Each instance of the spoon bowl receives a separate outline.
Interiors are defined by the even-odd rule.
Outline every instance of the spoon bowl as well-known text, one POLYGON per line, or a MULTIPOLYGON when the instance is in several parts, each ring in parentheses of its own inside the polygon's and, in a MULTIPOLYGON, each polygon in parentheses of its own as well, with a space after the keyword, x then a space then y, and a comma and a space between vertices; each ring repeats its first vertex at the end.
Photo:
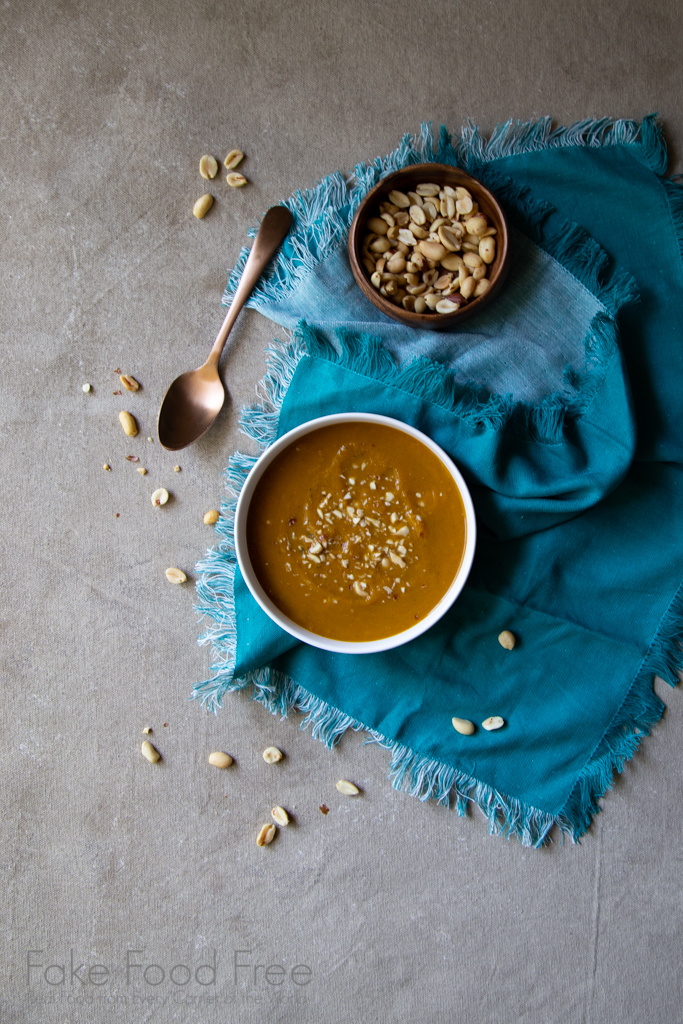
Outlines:
POLYGON ((159 412, 158 423, 158 436, 164 448, 171 451, 177 451, 189 445, 200 438, 211 426, 224 404, 225 394, 223 385, 215 367, 205 364, 195 370, 185 372, 173 381, 166 394, 159 412))
POLYGON ((166 392, 159 411, 157 430, 160 443, 167 450, 176 451, 186 447, 198 439, 210 428, 224 404, 225 392, 218 371, 219 360, 231 329, 242 307, 254 288, 266 265, 291 228, 292 213, 285 206, 276 206, 269 209, 263 219, 251 250, 243 273, 227 314, 206 362, 195 370, 185 372, 174 380, 166 392))

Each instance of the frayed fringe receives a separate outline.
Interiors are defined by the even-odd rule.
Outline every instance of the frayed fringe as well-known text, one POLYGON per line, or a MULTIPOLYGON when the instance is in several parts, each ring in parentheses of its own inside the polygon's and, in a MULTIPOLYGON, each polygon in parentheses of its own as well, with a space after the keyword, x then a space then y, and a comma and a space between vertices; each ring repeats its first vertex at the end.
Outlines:
POLYGON ((237 642, 234 599, 234 579, 237 563, 234 544, 234 520, 238 495, 256 458, 236 453, 229 461, 225 476, 229 491, 228 497, 221 504, 221 514, 215 530, 220 539, 218 546, 207 551, 205 558, 196 564, 196 591, 198 599, 195 609, 201 618, 208 617, 214 624, 198 638, 199 645, 210 645, 212 649, 211 678, 194 686, 193 695, 203 706, 215 711, 221 706, 221 699, 232 683, 235 664, 237 642))
POLYGON ((342 329, 337 332, 337 348, 303 320, 299 323, 289 344, 270 348, 267 355, 269 367, 261 392, 261 402, 242 411, 240 425, 243 432, 265 449, 276 439, 278 418, 286 389, 280 383, 291 380, 300 359, 307 355, 325 360, 429 402, 460 418, 475 428, 510 431, 528 442, 555 444, 562 442, 567 418, 580 416, 592 400, 607 367, 617 351, 617 335, 615 323, 607 314, 599 313, 594 318, 585 341, 585 364, 581 371, 568 370, 565 375, 568 390, 552 394, 535 405, 514 401, 512 396, 492 394, 472 383, 464 385, 457 382, 454 371, 425 357, 419 357, 398 368, 379 338, 342 329))
POLYGON ((580 837, 588 828, 594 815, 600 810, 600 799, 612 786, 614 771, 621 772, 625 762, 634 755, 643 737, 648 735, 665 710, 665 706, 653 690, 653 680, 656 675, 673 686, 679 682, 679 673, 683 668, 683 586, 677 593, 664 617, 636 678, 608 731, 584 768, 568 801, 558 817, 558 824, 576 838, 580 837))
MULTIPOLYGON (((558 234, 544 239, 541 224, 553 207, 533 200, 529 189, 520 187, 488 166, 491 162, 509 156, 551 148, 585 146, 638 145, 646 161, 657 174, 666 168, 666 148, 660 126, 655 121, 656 114, 647 116, 639 126, 635 121, 606 119, 586 120, 552 130, 550 117, 531 122, 510 121, 496 127, 488 140, 472 122, 453 138, 442 125, 436 144, 430 124, 423 124, 417 135, 405 135, 394 152, 368 163, 359 163, 348 179, 336 171, 308 190, 300 190, 282 203, 294 214, 294 224, 278 256, 272 261, 247 303, 252 307, 279 301, 296 288, 301 280, 345 242, 354 214, 367 193, 385 176, 408 165, 424 162, 438 162, 466 168, 490 185, 504 204, 512 206, 517 225, 577 277, 612 311, 634 298, 635 284, 628 274, 616 274, 609 286, 601 283, 609 257, 575 224, 566 223, 558 234)), ((228 281, 222 304, 229 305, 245 267, 249 249, 244 247, 228 281)), ((253 227, 248 233, 252 238, 258 229, 253 227)))
POLYGON ((488 140, 478 127, 469 120, 455 146, 460 164, 473 174, 482 164, 512 156, 526 154, 552 148, 575 147, 599 148, 617 145, 632 145, 641 143, 649 163, 653 158, 661 139, 652 137, 657 128, 654 122, 655 115, 648 115, 640 125, 635 121, 626 119, 585 119, 568 126, 552 129, 552 118, 544 117, 532 122, 524 122, 512 119, 496 126, 488 140))

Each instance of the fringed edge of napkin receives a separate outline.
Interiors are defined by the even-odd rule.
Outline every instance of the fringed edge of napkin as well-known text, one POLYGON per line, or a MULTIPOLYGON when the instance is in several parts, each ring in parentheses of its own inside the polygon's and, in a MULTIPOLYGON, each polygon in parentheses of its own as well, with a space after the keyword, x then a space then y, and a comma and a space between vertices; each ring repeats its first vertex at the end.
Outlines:
MULTIPOLYGON (((623 303, 637 299, 637 289, 630 275, 618 270, 608 283, 605 279, 610 257, 594 242, 595 251, 590 253, 589 236, 576 224, 567 221, 554 235, 544 232, 543 223, 553 209, 550 204, 534 200, 528 187, 521 186, 490 165, 497 160, 516 155, 556 148, 630 146, 660 179, 674 219, 680 221, 677 185, 663 177, 667 166, 667 152, 662 130, 653 113, 640 123, 627 119, 586 119, 565 127, 552 128, 552 118, 546 117, 530 122, 511 120, 496 126, 489 139, 471 121, 454 136, 442 125, 436 142, 430 124, 423 124, 417 135, 406 134, 397 148, 384 157, 358 164, 348 176, 336 171, 308 190, 299 190, 283 202, 295 216, 294 225, 278 256, 273 260, 247 303, 254 308, 283 299, 306 275, 344 243, 356 209, 370 189, 391 172, 416 163, 435 162, 461 167, 474 174, 492 188, 514 222, 559 261, 614 313, 623 303)), ((250 250, 245 246, 229 276, 222 304, 229 305, 243 271, 250 250)), ((247 233, 253 238, 258 228, 254 227, 247 233)))
MULTIPOLYGON (((216 713, 226 693, 252 688, 252 696, 273 713, 285 717, 293 710, 305 715, 300 727, 332 748, 348 730, 366 731, 369 739, 391 752, 389 776, 394 787, 422 800, 433 799, 465 816, 469 802, 474 802, 488 819, 490 834, 516 835, 523 844, 538 847, 547 842, 553 825, 576 841, 585 833, 604 793, 611 787, 614 771, 620 772, 665 709, 651 686, 655 674, 674 684, 682 661, 683 621, 683 594, 677 595, 623 703, 602 740, 589 759, 567 803, 558 814, 549 813, 505 795, 461 771, 383 736, 308 692, 291 679, 268 667, 260 668, 239 679, 234 678, 236 639, 233 587, 236 564, 233 531, 237 497, 257 457, 236 453, 230 460, 225 475, 230 494, 221 506, 221 517, 215 529, 221 541, 197 566, 198 613, 214 622, 198 641, 212 646, 211 678, 194 686, 193 698, 216 713)), ((378 339, 341 332, 338 350, 302 322, 288 343, 269 348, 267 372, 259 387, 260 404, 242 410, 241 429, 264 449, 276 439, 282 402, 301 358, 312 355, 331 360, 410 390, 424 388, 423 376, 410 371, 421 359, 403 368, 397 367, 378 339)), ((500 428, 511 409, 495 400, 478 401, 475 392, 454 388, 448 380, 449 372, 431 363, 435 377, 427 385, 432 401, 435 386, 441 389, 440 399, 453 411, 500 428)), ((565 405, 562 417, 548 418, 542 406, 527 407, 526 424, 536 422, 543 436, 552 436, 569 411, 565 405)), ((604 335, 606 356, 615 340, 604 335)), ((588 350, 587 357, 599 360, 598 354, 588 350)))

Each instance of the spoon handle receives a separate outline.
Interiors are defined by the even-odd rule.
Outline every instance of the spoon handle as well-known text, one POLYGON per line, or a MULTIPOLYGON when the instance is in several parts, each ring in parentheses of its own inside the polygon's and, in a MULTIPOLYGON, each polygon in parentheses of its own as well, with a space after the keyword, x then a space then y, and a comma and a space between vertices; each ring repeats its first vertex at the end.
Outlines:
POLYGON ((249 254, 246 264, 227 314, 216 338, 207 361, 217 368, 225 343, 237 317, 256 284, 266 265, 290 229, 292 218, 291 212, 285 206, 273 206, 266 212, 249 254))

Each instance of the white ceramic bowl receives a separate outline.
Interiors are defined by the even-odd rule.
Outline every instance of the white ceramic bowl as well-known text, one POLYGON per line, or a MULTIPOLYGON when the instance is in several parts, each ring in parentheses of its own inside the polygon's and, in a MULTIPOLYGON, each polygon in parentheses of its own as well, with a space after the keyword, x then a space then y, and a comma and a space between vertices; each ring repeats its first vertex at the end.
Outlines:
POLYGON ((249 474, 241 491, 236 509, 234 534, 237 559, 243 578, 258 604, 277 625, 301 641, 322 649, 340 653, 355 654, 374 653, 394 648, 416 638, 436 623, 452 605, 463 588, 470 571, 474 555, 476 539, 476 525, 474 509, 469 491, 461 474, 447 454, 427 436, 418 430, 396 419, 369 413, 343 413, 316 418, 304 423, 285 434, 261 455, 249 474), (302 627, 284 615, 270 599, 261 586, 252 567, 248 553, 246 528, 249 506, 254 490, 267 466, 290 444, 302 436, 320 428, 344 422, 371 422, 386 425, 408 434, 420 441, 438 457, 454 478, 463 502, 466 518, 466 543, 461 565, 449 588, 437 605, 418 623, 405 631, 373 641, 356 642, 342 641, 318 635, 302 627))

